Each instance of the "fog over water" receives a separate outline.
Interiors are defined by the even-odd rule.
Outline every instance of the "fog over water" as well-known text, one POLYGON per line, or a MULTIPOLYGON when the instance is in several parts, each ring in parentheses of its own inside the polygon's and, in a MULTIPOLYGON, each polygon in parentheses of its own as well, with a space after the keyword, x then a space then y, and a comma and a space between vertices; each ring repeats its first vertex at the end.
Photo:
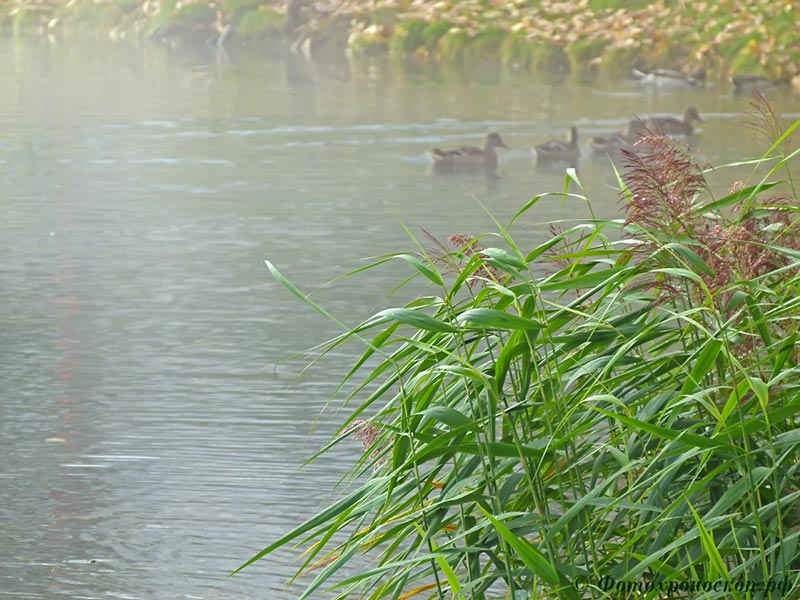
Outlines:
MULTIPOLYGON (((334 497, 331 490, 360 450, 355 442, 302 469, 301 464, 322 445, 345 415, 321 412, 359 348, 345 347, 302 374, 308 359, 287 360, 338 332, 271 279, 262 261, 268 259, 308 292, 363 264, 360 258, 415 249, 403 226, 419 236, 423 228, 437 236, 493 229, 486 207, 503 223, 534 195, 564 189, 564 170, 535 168, 530 147, 579 127, 583 154, 577 172, 598 218, 621 217, 615 176, 607 160, 589 157, 587 138, 623 128, 634 114, 673 113, 695 105, 705 120, 691 145, 699 159, 717 164, 756 155, 762 147, 740 123, 749 100, 724 86, 658 92, 629 82, 588 83, 487 70, 473 74, 390 62, 314 64, 255 51, 174 53, 154 45, 73 44, 15 40, 0 42, 0 190, 0 566, 0 596, 16 599, 296 598, 286 583, 298 562, 295 554, 281 553, 229 579, 226 574, 334 497), (501 150, 497 177, 431 175, 425 151, 434 146, 481 144, 487 132, 498 131, 511 149, 501 150)), ((349 325, 397 302, 385 296, 411 270, 394 264, 317 291, 313 297, 349 325)), ((584 201, 545 198, 511 230, 523 246, 545 240, 551 222, 573 223, 590 215, 584 201)), ((741 169, 712 175, 721 191, 748 172, 741 169)), ((775 104, 787 113, 797 112, 796 99, 778 94, 775 104)))

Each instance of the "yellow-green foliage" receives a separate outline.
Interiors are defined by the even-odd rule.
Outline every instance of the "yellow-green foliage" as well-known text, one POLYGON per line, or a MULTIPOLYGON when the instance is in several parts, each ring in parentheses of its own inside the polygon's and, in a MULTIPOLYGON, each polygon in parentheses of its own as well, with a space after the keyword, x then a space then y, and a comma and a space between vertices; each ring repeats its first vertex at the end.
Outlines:
MULTIPOLYGON (((683 69, 690 64, 702 63, 711 72, 716 66, 722 78, 730 73, 758 72, 775 78, 796 75, 800 57, 797 29, 798 0, 753 0, 688 3, 675 0, 588 0, 582 3, 545 0, 447 2, 437 4, 433 13, 428 1, 397 0, 389 2, 370 0, 334 2, 337 8, 326 16, 319 10, 309 26, 316 44, 343 50, 348 42, 355 52, 378 53, 388 48, 393 54, 436 58, 457 63, 473 61, 491 64, 500 61, 516 69, 570 70, 581 75, 594 70, 609 75, 628 74, 632 52, 649 67, 683 69), (361 35, 375 26, 392 35, 361 35), (566 36, 574 41, 565 46, 566 36), (624 40, 624 49, 615 46, 624 40)), ((285 0, 159 0, 157 15, 143 10, 144 0, 0 0, 0 27, 17 34, 30 30, 47 31, 47 23, 55 16, 58 27, 91 30, 116 29, 119 33, 134 32, 146 35, 161 31, 200 31, 212 24, 219 9, 242 38, 271 35, 285 28, 285 0)))
POLYGON ((245 38, 260 38, 281 35, 284 30, 286 22, 286 16, 270 7, 261 5, 258 9, 247 12, 243 14, 238 26, 235 31, 236 35, 245 38))
POLYGON ((589 10, 597 11, 609 9, 614 10, 622 9, 631 10, 637 10, 646 8, 652 4, 652 0, 589 0, 589 10))
POLYGON ((125 2, 105 3, 97 3, 92 0, 78 0, 60 8, 56 13, 59 18, 91 29, 96 28, 113 28, 123 16, 132 9, 130 0, 125 2))
POLYGON ((474 37, 470 39, 466 48, 466 55, 469 60, 473 62, 494 62, 501 63, 503 55, 503 45, 505 40, 508 35, 507 31, 498 27, 491 27, 481 31, 474 37))
POLYGON ((397 20, 397 14, 395 8, 387 6, 381 6, 369 11, 365 16, 367 17, 366 21, 373 25, 378 25, 394 27, 397 20))
POLYGON ((599 72, 604 75, 617 78, 625 78, 629 77, 632 67, 639 58, 639 50, 634 47, 627 47, 623 48, 617 47, 611 47, 605 49, 598 67, 599 72))
MULTIPOLYGON (((731 75, 781 75, 780 70, 773 62, 772 69, 768 69, 764 61, 764 56, 761 47, 763 40, 761 35, 755 34, 739 38, 720 46, 720 55, 730 63, 729 71, 731 75)), ((788 47, 796 47, 798 43, 794 42, 788 47)))
POLYGON ((430 55, 435 54, 441 39, 449 32, 452 27, 451 23, 447 21, 436 21, 432 23, 422 19, 414 19, 403 23, 396 27, 390 43, 390 49, 393 54, 405 55, 415 53, 423 49, 430 55))
POLYGON ((646 65, 657 65, 663 67, 676 69, 690 61, 691 57, 689 50, 685 45, 676 43, 662 34, 661 34, 650 40, 643 40, 640 55, 646 65))
POLYGON ((159 15, 167 17, 172 15, 176 9, 177 4, 177 0, 163 0, 160 4, 159 15))
POLYGON ((216 11, 212 6, 202 3, 195 3, 191 4, 183 5, 174 13, 174 20, 186 24, 202 24, 214 22, 216 15, 216 11))
POLYGON ((177 0, 163 0, 158 13, 153 17, 147 20, 143 33, 148 36, 153 35, 157 32, 176 26, 186 26, 211 24, 216 19, 216 11, 212 6, 202 3, 187 4, 177 8, 177 0))
POLYGON ((504 40, 502 48, 502 59, 504 64, 510 67, 525 70, 530 70, 533 58, 533 43, 525 37, 525 33, 517 32, 508 35, 504 40))
POLYGON ((387 50, 389 42, 387 38, 380 35, 376 35, 364 32, 360 35, 351 37, 349 41, 349 48, 354 55, 361 56, 372 56, 382 54, 387 50))
POLYGON ((439 53, 442 59, 447 61, 460 62, 467 60, 471 62, 501 62, 503 57, 503 50, 504 42, 508 34, 504 29, 497 27, 491 27, 481 31, 476 35, 472 37, 463 30, 451 30, 442 37, 439 42, 439 53))
POLYGON ((733 38, 719 45, 718 50, 719 56, 731 63, 749 44, 758 44, 761 36, 753 35, 751 36, 744 36, 733 38))
POLYGON ((765 74, 765 69, 758 54, 754 51, 754 46, 746 45, 739 52, 732 61, 730 67, 730 72, 732 76, 743 74, 765 74))
POLYGON ((12 33, 16 36, 36 28, 42 25, 41 12, 23 5, 18 8, 11 20, 12 33))
POLYGON ((267 0, 223 0, 221 6, 224 13, 230 17, 238 17, 244 14, 258 9, 267 4, 267 0))
POLYGON ((440 20, 428 24, 423 33, 425 47, 430 51, 434 51, 437 47, 442 37, 448 33, 452 27, 452 24, 448 21, 444 20, 440 20))
POLYGON ((569 60, 564 50, 560 45, 554 43, 538 41, 531 44, 531 67, 534 69, 549 72, 569 71, 569 60))
POLYGON ((457 62, 463 61, 469 41, 469 36, 465 31, 457 29, 453 29, 441 37, 438 46, 438 53, 441 59, 446 61, 457 62))
POLYGON ((390 44, 390 49, 392 53, 402 55, 412 53, 425 44, 424 34, 425 30, 429 25, 426 21, 420 19, 416 19, 401 24, 396 28, 390 44))
POLYGON ((586 73, 593 69, 591 63, 595 59, 602 56, 608 42, 601 38, 577 40, 566 47, 566 53, 570 61, 573 72, 581 72, 586 73))

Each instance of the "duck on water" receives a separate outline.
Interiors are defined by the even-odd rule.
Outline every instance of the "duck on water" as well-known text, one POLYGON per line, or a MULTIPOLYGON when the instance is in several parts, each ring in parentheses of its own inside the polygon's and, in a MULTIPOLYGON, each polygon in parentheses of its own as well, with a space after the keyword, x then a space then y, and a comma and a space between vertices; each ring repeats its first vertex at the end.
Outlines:
POLYGON ((685 112, 682 119, 672 116, 639 118, 629 121, 628 134, 640 137, 651 135, 684 136, 688 137, 694 134, 694 122, 704 122, 696 108, 690 107, 685 112))
POLYGON ((687 75, 679 71, 667 69, 658 69, 650 70, 634 67, 632 70, 632 77, 640 83, 660 87, 696 87, 701 86, 705 83, 706 77, 706 73, 705 69, 700 68, 687 75))
POLYGON ((508 148, 498 133, 492 132, 487 135, 483 147, 471 146, 462 146, 450 148, 434 148, 428 153, 436 170, 440 171, 473 171, 482 170, 491 172, 496 169, 498 162, 496 148, 508 148))
POLYGON ((621 154, 623 150, 633 151, 635 142, 640 138, 627 132, 619 131, 608 135, 592 137, 589 142, 589 144, 595 156, 610 156, 615 157, 621 154))
POLYGON ((578 142, 579 137, 577 127, 570 127, 570 137, 568 141, 552 140, 536 146, 534 148, 538 163, 568 163, 572 164, 576 163, 580 155, 580 150, 578 142))

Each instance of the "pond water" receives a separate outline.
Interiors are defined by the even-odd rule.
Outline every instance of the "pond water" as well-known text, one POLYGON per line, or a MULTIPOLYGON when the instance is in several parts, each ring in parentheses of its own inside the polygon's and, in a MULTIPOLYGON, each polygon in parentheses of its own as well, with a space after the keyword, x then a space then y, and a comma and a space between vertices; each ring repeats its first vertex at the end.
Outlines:
MULTIPOLYGON (((699 157, 716 164, 757 154, 760 146, 739 120, 749 101, 723 86, 663 92, 623 82, 585 83, 487 71, 470 73, 387 63, 305 63, 259 52, 177 54, 153 45, 68 44, 31 41, 0 41, 0 191, 0 536, 0 596, 17 599, 294 598, 297 590, 285 585, 298 559, 286 552, 227 579, 228 572, 332 498, 330 491, 360 448, 343 446, 307 468, 300 466, 333 433, 343 414, 321 412, 358 348, 344 348, 302 374, 308 358, 289 360, 337 331, 274 282, 262 262, 268 259, 349 325, 390 304, 385 294, 409 271, 400 265, 317 289, 361 263, 360 258, 414 248, 403 227, 420 236, 423 227, 437 236, 493 229, 486 208, 503 223, 535 194, 563 189, 564 171, 535 169, 530 146, 565 134, 576 123, 584 138, 621 128, 633 114, 678 113, 696 105, 706 121, 694 144, 699 157), (499 131, 511 149, 501 152, 498 178, 432 176, 424 150, 437 145, 479 144, 489 130, 499 131)), ((512 229, 524 245, 544 240, 551 222, 586 218, 585 202, 544 199, 512 229)), ((597 216, 612 218, 621 214, 609 163, 585 158, 577 169, 597 216)), ((785 112, 797 111, 790 96, 778 95, 775 103, 785 112)), ((736 175, 726 171, 719 179, 730 184, 736 175)))

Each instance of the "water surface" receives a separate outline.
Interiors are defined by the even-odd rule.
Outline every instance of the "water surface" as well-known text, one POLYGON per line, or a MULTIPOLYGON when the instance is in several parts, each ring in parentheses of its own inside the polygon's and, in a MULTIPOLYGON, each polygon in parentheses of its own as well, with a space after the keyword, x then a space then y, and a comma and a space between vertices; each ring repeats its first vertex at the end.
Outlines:
MULTIPOLYGON (((312 64, 251 51, 225 56, 209 53, 174 55, 162 48, 68 43, 0 41, 0 69, 6 76, 0 91, 0 341, 0 596, 17 599, 294 598, 297 590, 285 587, 297 557, 287 552, 226 580, 226 574, 324 503, 358 447, 342 447, 311 467, 299 468, 341 422, 342 414, 319 414, 358 348, 343 349, 302 375, 303 360, 284 360, 337 332, 273 281, 262 264, 267 258, 308 291, 360 265, 360 258, 413 247, 403 227, 419 235, 423 228, 438 236, 491 229, 485 207, 504 222, 535 194, 563 189, 564 171, 535 169, 529 147, 565 133, 575 123, 585 137, 623 127, 632 114, 677 113, 694 104, 707 119, 693 143, 700 158, 719 163, 757 153, 759 147, 738 120, 748 101, 723 87, 658 93, 623 82, 592 84, 494 72, 473 74, 379 62, 312 64), (512 149, 502 154, 497 178, 430 176, 425 149, 450 144, 479 144, 488 130, 498 130, 512 149)), ((392 302, 384 296, 407 271, 399 264, 315 292, 315 298, 350 325, 392 302)), ((525 244, 544 240, 550 222, 587 218, 586 203, 553 198, 542 200, 513 230, 525 244)), ((586 159, 577 169, 598 217, 621 216, 614 176, 607 162, 586 159)), ((721 173, 720 182, 730 183, 742 173, 721 173)), ((792 111, 791 98, 778 96, 778 105, 792 111)))

